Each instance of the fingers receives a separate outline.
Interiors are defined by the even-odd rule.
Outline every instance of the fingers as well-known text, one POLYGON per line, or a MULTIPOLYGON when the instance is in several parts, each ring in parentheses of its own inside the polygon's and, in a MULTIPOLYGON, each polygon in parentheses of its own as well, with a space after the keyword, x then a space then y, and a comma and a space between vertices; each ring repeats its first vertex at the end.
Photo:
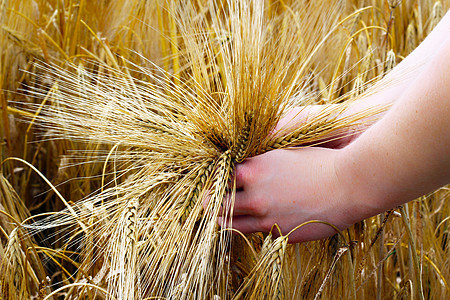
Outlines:
POLYGON ((245 171, 245 167, 243 162, 242 164, 237 164, 234 175, 235 176, 236 184, 236 189, 239 190, 243 190, 245 183, 244 175, 245 171))
MULTIPOLYGON (((249 167, 251 159, 247 159, 246 161, 237 165, 233 174, 229 181, 227 186, 226 193, 223 206, 227 207, 231 200, 231 195, 233 191, 240 192, 244 191, 245 186, 252 182, 251 179, 253 173, 252 168, 249 167)), ((211 191, 207 191, 204 196, 202 203, 204 209, 206 209, 211 197, 211 191)), ((222 212, 219 214, 222 215, 222 212)))
POLYGON ((258 173, 260 173, 260 168, 256 162, 254 158, 250 158, 241 163, 236 165, 235 171, 234 175, 236 183, 236 187, 237 191, 244 190, 246 186, 250 186, 254 184, 258 177, 258 173))
POLYGON ((229 193, 224 199, 224 202, 220 211, 219 212, 219 216, 223 216, 225 214, 230 215, 231 209, 233 212, 232 216, 240 216, 247 215, 257 217, 263 217, 267 215, 266 202, 263 198, 259 198, 252 193, 253 192, 246 190, 242 190, 244 191, 239 191, 234 194, 234 200, 233 198, 233 194, 229 193))
MULTIPOLYGON (((230 216, 232 210, 234 216, 253 214, 261 215, 261 211, 255 203, 251 199, 244 190, 237 192, 230 192, 226 194, 224 198, 218 213, 219 216, 230 216)), ((206 209, 212 197, 207 193, 202 201, 202 205, 204 209, 206 209)))
POLYGON ((219 216, 223 216, 224 214, 229 215, 230 215, 231 210, 233 211, 233 215, 236 216, 247 214, 247 209, 248 205, 245 202, 246 196, 245 198, 245 194, 244 190, 239 192, 234 193, 234 200, 233 197, 233 193, 227 193, 227 194, 223 200, 223 203, 219 212, 219 216))
MULTIPOLYGON (((233 203, 232 198, 233 193, 232 192, 228 192, 223 199, 218 212, 218 215, 221 216, 226 215, 224 216, 229 216, 233 203)), ((206 210, 208 206, 211 199, 211 195, 209 190, 209 192, 207 192, 202 201, 202 205, 204 210, 206 210)))
MULTIPOLYGON (((240 188, 233 188, 228 190, 223 199, 218 214, 219 216, 228 215, 233 211, 234 216, 252 214, 258 215, 262 215, 263 212, 254 200, 252 200, 253 197, 249 190, 244 190, 242 180, 241 182, 242 184, 240 188)), ((211 200, 211 196, 209 191, 203 196, 202 205, 205 210, 211 200)))
POLYGON ((218 224, 223 228, 232 228, 237 230, 245 234, 256 232, 266 232, 270 231, 271 227, 267 228, 261 226, 261 219, 256 217, 250 216, 234 216, 232 219, 221 217, 218 218, 218 224))

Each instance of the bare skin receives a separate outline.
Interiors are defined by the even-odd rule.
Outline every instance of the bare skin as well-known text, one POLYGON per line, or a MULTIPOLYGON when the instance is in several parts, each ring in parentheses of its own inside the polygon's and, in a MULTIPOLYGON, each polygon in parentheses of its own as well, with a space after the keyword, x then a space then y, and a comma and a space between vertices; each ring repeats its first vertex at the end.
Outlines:
MULTIPOLYGON (((232 227, 245 233, 258 232, 268 232, 274 224, 278 224, 284 235, 301 223, 312 220, 322 220, 334 224, 340 229, 344 229, 357 222, 412 200, 450 182, 450 136, 448 131, 450 124, 450 16, 448 12, 439 25, 416 51, 406 58, 387 78, 397 78, 409 68, 411 72, 395 85, 380 92, 376 92, 358 102, 352 109, 356 111, 378 104, 394 103, 390 109, 374 124, 357 137, 344 139, 328 146, 335 148, 316 147, 276 150, 252 158, 237 166, 236 173, 237 188, 233 220, 219 220, 220 224, 232 227), (419 60, 425 55, 427 61, 419 60)), ((292 243, 320 239, 337 233, 331 227, 321 224, 310 224, 292 233, 288 240, 292 243)), ((278 126, 288 123, 293 118, 306 118, 293 111, 278 126)), ((313 107, 309 111, 313 113, 319 108, 313 107)))

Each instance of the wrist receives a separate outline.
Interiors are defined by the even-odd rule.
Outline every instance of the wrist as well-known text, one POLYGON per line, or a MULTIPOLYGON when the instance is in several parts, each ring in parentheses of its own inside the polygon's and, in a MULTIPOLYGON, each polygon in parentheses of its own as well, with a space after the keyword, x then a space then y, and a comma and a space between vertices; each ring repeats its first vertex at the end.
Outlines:
POLYGON ((341 200, 347 222, 353 224, 382 212, 386 209, 379 205, 384 202, 385 195, 383 195, 383 191, 378 189, 378 185, 374 182, 370 170, 370 161, 361 161, 359 158, 359 153, 349 146, 343 148, 338 151, 335 163, 335 169, 341 196, 341 200))

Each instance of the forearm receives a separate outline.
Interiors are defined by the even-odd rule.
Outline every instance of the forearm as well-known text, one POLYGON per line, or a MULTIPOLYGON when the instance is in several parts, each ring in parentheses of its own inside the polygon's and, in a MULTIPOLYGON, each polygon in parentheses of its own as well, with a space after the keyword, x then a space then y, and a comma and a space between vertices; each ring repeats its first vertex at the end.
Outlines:
POLYGON ((404 59, 390 72, 382 79, 373 86, 356 101, 349 109, 348 114, 362 111, 374 106, 387 106, 392 104, 399 99, 402 94, 414 81, 423 71, 435 57, 443 41, 450 36, 450 12, 449 10, 436 27, 417 48, 404 59))
POLYGON ((364 218, 394 207, 416 198, 450 182, 450 136, 448 130, 450 126, 450 79, 450 37, 442 44, 435 57, 412 83, 386 115, 365 132, 351 144, 342 150, 341 157, 338 163, 338 174, 343 181, 343 185, 349 187, 348 194, 350 200, 361 210, 360 215, 364 218))

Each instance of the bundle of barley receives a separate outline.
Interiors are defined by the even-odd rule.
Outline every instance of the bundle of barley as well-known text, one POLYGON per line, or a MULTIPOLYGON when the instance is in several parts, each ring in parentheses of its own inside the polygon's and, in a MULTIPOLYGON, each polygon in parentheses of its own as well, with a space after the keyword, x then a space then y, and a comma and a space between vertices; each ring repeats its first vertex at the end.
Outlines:
POLYGON ((0 13, 2 133, 2 165, 0 215, 1 298, 8 299, 225 299, 381 298, 426 297, 444 298, 449 294, 448 190, 444 189, 398 209, 362 222, 328 240, 291 245, 287 234, 274 238, 272 233, 243 234, 216 222, 219 215, 232 218, 235 190, 234 167, 246 159, 274 149, 302 146, 313 146, 371 124, 386 107, 375 107, 358 114, 349 109, 355 100, 394 83, 396 78, 375 83, 414 48, 438 22, 449 3, 438 1, 355 1, 281 1, 233 0, 187 1, 40 1, 24 0, 18 3, 1 2, 0 13), (278 121, 295 107, 321 103, 326 108, 299 123, 292 122, 275 131, 278 121))

